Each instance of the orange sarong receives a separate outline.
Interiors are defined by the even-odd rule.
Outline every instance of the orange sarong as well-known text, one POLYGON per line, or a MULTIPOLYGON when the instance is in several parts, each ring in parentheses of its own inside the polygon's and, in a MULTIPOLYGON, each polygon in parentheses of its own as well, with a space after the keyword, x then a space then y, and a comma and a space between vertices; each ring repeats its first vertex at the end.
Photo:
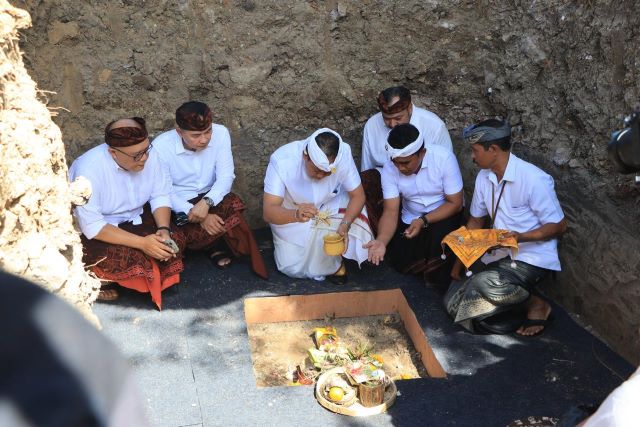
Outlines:
POLYGON ((464 264, 467 269, 488 251, 499 247, 510 248, 512 260, 516 256, 518 249, 518 244, 515 238, 511 237, 503 237, 509 231, 496 229, 476 229, 470 230, 463 226, 458 229, 451 232, 442 240, 441 244, 444 250, 445 245, 449 246, 454 253, 460 260, 464 264))

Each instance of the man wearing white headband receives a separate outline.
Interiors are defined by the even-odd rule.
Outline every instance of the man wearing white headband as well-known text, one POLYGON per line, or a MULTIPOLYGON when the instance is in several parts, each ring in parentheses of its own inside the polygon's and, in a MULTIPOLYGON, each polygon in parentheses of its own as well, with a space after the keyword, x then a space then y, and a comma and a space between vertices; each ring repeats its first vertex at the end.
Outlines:
POLYGON ((410 91, 402 86, 385 88, 378 96, 377 101, 379 112, 374 115, 366 122, 363 133, 361 165, 361 177, 367 201, 366 205, 374 233, 377 231, 377 224, 382 212, 382 195, 380 174, 385 163, 391 159, 389 153, 385 148, 389 131, 397 125, 410 123, 419 130, 427 144, 439 145, 452 152, 451 138, 444 123, 436 114, 413 105, 410 91))
MULTIPOLYGON (((557 250, 557 238, 565 233, 567 226, 565 218, 554 189, 554 181, 552 177, 537 167, 515 156, 511 151, 511 129, 508 122, 495 119, 490 119, 464 129, 463 136, 471 147, 473 160, 482 170, 477 174, 470 212, 471 216, 466 226, 469 229, 491 228, 509 230, 505 237, 514 237, 518 243, 518 253, 511 259, 506 249, 497 249, 485 254, 479 263, 481 270, 464 281, 453 282, 445 296, 445 306, 455 322, 473 332, 505 333, 514 332, 526 336, 537 335, 548 325, 551 307, 547 302, 534 294, 536 285, 553 270, 560 271, 560 263, 557 250)), ((458 260, 451 274, 456 279, 460 279, 461 264, 458 260)))
POLYGON ((442 251, 440 242, 447 234, 460 226, 462 218, 463 184, 457 160, 452 152, 440 146, 426 145, 422 135, 416 127, 410 124, 399 124, 389 134, 386 149, 391 160, 385 163, 382 173, 382 188, 384 199, 383 212, 380 220, 376 239, 364 245, 369 250, 368 259, 377 266, 384 258, 389 258, 394 267, 403 273, 420 274, 426 282, 447 286, 450 281, 451 264, 441 258, 442 251), (399 219, 400 204, 403 211, 399 219))
POLYGON ((281 147, 272 154, 266 173, 263 200, 263 219, 270 224, 273 233, 275 258, 278 270, 291 277, 322 280, 326 277, 334 283, 343 284, 348 280, 342 257, 352 259, 360 263, 367 259, 367 252, 362 246, 373 238, 364 207, 365 198, 359 175, 351 154, 350 146, 343 142, 339 134, 327 127, 315 131, 308 139, 292 142, 281 147), (323 237, 329 233, 337 233, 344 237, 345 249, 342 256, 329 256, 323 252, 323 237))

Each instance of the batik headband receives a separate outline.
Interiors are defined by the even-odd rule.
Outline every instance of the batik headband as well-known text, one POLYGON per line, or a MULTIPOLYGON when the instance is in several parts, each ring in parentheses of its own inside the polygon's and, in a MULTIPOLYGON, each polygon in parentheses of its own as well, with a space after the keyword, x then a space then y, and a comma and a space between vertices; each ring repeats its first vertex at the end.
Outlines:
POLYGON ((471 125, 463 129, 463 137, 468 143, 472 144, 497 140, 511 136, 511 127, 509 123, 505 121, 500 128, 488 126, 471 125))

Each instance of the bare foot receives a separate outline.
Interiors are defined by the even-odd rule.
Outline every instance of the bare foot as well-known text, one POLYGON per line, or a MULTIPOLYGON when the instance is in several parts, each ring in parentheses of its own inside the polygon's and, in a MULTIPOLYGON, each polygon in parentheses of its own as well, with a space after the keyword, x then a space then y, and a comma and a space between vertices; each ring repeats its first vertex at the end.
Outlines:
POLYGON ((97 300, 108 301, 112 301, 117 299, 119 295, 116 289, 112 289, 108 288, 106 289, 102 289, 100 290, 98 295, 97 300))
POLYGON ((210 256, 211 261, 215 263, 218 268, 223 269, 227 267, 231 264, 232 260, 231 259, 228 255, 226 251, 217 251, 213 253, 210 256))
POLYGON ((544 322, 547 321, 552 310, 550 305, 544 300, 538 296, 532 295, 527 303, 527 319, 536 323, 535 321, 539 321, 540 324, 527 326, 526 324, 522 326, 516 331, 519 335, 526 336, 533 336, 543 331, 545 327, 544 322))

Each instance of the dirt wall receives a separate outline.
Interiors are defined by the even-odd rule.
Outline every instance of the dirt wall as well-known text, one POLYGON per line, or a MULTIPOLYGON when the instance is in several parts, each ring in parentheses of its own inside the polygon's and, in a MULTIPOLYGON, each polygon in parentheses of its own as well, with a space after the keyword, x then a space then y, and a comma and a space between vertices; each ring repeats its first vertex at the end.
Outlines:
MULTIPOLYGON (((30 0, 22 2, 32 15, 35 26, 22 34, 28 69, 43 89, 51 90, 49 107, 63 107, 55 120, 62 129, 69 161, 99 141, 105 123, 117 117, 136 114, 146 117, 153 133, 172 127, 175 108, 186 99, 199 99, 213 106, 215 120, 228 126, 232 134, 237 178, 234 189, 248 202, 250 222, 259 227, 263 175, 270 153, 281 144, 307 136, 317 127, 328 126, 340 131, 359 158, 361 133, 366 118, 376 111, 375 94, 388 85, 405 84, 414 91, 415 103, 439 114, 455 136, 465 123, 492 115, 507 116, 516 127, 516 151, 556 176, 558 193, 570 223, 570 232, 561 244, 564 271, 548 291, 569 309, 577 312, 630 360, 639 361, 640 277, 638 191, 627 177, 616 176, 607 162, 604 148, 610 131, 638 100, 637 65, 639 20, 632 1, 605 2, 537 1, 532 2, 443 0, 373 1, 180 0, 168 1, 125 0, 105 2, 30 0)), ((456 141, 469 190, 476 172, 470 164, 468 149, 456 141)))
POLYGON ((90 312, 90 304, 96 298, 99 282, 85 273, 82 261, 82 248, 70 214, 71 204, 71 195, 67 181, 67 168, 60 130, 51 120, 51 114, 39 99, 40 93, 24 67, 18 46, 18 29, 26 28, 30 22, 29 15, 23 10, 14 8, 5 1, 0 0, 0 228, 0 268, 4 270, 27 278, 65 299, 79 308, 89 320, 98 321, 90 312))

